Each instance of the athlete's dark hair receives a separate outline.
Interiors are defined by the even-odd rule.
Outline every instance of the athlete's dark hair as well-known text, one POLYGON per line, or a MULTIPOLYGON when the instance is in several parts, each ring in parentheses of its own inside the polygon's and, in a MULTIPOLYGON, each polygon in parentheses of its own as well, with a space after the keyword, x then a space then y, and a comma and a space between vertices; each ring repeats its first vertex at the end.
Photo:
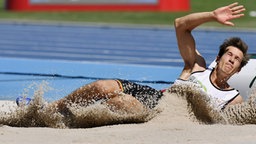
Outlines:
POLYGON ((243 52, 243 58, 241 62, 240 68, 244 67, 248 62, 249 60, 249 55, 247 53, 248 47, 247 45, 241 38, 237 37, 232 37, 230 38, 225 40, 221 46, 220 44, 218 56, 220 59, 227 50, 227 47, 232 46, 236 47, 237 48, 243 52))

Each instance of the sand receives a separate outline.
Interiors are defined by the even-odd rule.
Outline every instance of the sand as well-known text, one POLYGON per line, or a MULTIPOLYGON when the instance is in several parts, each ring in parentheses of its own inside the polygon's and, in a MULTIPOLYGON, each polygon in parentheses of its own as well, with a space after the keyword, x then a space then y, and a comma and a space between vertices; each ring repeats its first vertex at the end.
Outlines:
MULTIPOLYGON (((162 99, 157 107, 153 117, 146 119, 149 115, 144 115, 143 118, 138 118, 144 122, 133 120, 135 121, 124 124, 114 124, 97 126, 88 128, 62 127, 55 127, 52 125, 44 127, 38 126, 31 126, 27 127, 17 126, 9 126, 5 124, 0 126, 0 142, 4 144, 12 144, 16 143, 23 144, 30 144, 34 143, 41 144, 47 143, 48 144, 68 144, 72 143, 95 144, 129 144, 133 143, 144 144, 154 144, 158 143, 165 144, 176 144, 180 143, 193 144, 218 144, 222 143, 243 144, 252 144, 256 143, 256 126, 254 121, 248 121, 245 123, 233 123, 229 121, 222 122, 223 120, 215 119, 208 121, 204 119, 201 121, 192 116, 188 109, 188 103, 185 98, 174 93, 165 93, 166 96, 162 99)), ((15 109, 16 105, 14 102, 8 101, 0 101, 0 107, 2 112, 4 111, 8 113, 11 109, 15 109)), ((116 116, 111 115, 112 117, 116 116)))

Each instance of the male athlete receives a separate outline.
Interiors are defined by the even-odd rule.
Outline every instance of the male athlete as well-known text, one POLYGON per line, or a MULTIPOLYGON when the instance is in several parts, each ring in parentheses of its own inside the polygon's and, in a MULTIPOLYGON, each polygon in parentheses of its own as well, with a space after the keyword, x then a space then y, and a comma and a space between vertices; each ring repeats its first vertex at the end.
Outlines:
MULTIPOLYGON (((239 38, 232 38, 227 40, 221 45, 219 53, 216 60, 217 64, 213 70, 206 69, 205 60, 196 49, 195 42, 191 33, 193 29, 206 22, 215 21, 225 25, 231 26, 235 25, 230 20, 242 17, 242 12, 246 10, 242 5, 238 5, 238 3, 233 3, 233 4, 219 8, 213 11, 207 12, 193 13, 175 20, 175 26, 179 50, 185 64, 184 68, 179 78, 180 81, 190 80, 188 81, 194 80, 202 84, 202 87, 206 87, 208 93, 221 101, 222 102, 216 104, 216 108, 223 107, 227 104, 234 104, 242 102, 242 98, 237 91, 230 87, 227 81, 232 75, 240 71, 242 67, 246 64, 248 60, 246 52, 247 52, 247 45, 239 38)), ((134 113, 142 111, 146 108, 154 108, 163 95, 161 91, 152 88, 127 81, 121 80, 100 80, 81 87, 62 99, 52 103, 55 104, 60 112, 66 112, 68 103, 76 103, 85 106, 96 101, 100 101, 108 105, 112 110, 122 110, 129 113, 134 113)))
POLYGON ((211 69, 207 69, 204 58, 200 54, 197 50, 195 42, 193 37, 191 33, 193 29, 207 22, 216 21, 222 24, 230 26, 235 26, 229 20, 241 17, 244 15, 240 13, 246 9, 237 3, 234 3, 227 6, 219 8, 211 12, 207 12, 195 13, 176 19, 175 22, 176 35, 180 52, 185 64, 182 72, 179 78, 176 82, 189 81, 195 83, 205 92, 210 96, 211 102, 216 109, 220 109, 224 108, 228 104, 234 104, 241 103, 243 100, 241 95, 239 95, 239 92, 230 86, 227 82, 232 75, 239 72, 242 67, 246 65, 249 59, 247 55, 247 51, 248 47, 240 38, 236 37, 230 38, 225 40, 221 46, 218 54, 216 58, 216 64, 215 68, 211 69))

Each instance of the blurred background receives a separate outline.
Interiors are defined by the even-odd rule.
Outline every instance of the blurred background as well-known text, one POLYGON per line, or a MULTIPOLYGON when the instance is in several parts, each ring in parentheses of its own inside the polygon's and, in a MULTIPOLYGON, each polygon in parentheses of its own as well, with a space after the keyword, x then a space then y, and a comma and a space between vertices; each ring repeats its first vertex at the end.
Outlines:
MULTIPOLYGON (((179 17, 188 13, 199 11, 207 11, 212 10, 220 6, 226 5, 234 2, 238 2, 246 7, 245 18, 236 20, 236 24, 238 27, 249 28, 254 28, 256 25, 256 0, 227 0, 223 1, 219 0, 184 0, 189 2, 188 6, 190 6, 188 10, 177 10, 167 12, 146 10, 144 11, 133 11, 133 9, 123 11, 117 10, 119 11, 99 11, 95 10, 91 11, 67 11, 63 10, 59 11, 57 10, 53 10, 49 12, 45 11, 13 11, 5 9, 5 3, 16 0, 0 0, 0 20, 8 20, 25 21, 23 20, 43 21, 80 22, 89 22, 112 23, 139 24, 162 25, 170 25, 176 17, 179 17)), ((136 3, 136 1, 141 3, 144 1, 144 3, 153 4, 157 2, 157 0, 137 0, 123 1, 123 2, 119 0, 125 6, 125 3, 136 3)), ((30 0, 31 3, 35 5, 41 2, 47 3, 47 0, 30 0)), ((82 5, 82 2, 79 2, 79 0, 69 0, 71 6, 73 4, 82 5)), ((61 3, 68 4, 68 0, 52 0, 53 3, 61 3)), ((205 26, 221 26, 214 23, 209 23, 205 26)), ((114 3, 118 1, 118 0, 113 0, 108 0, 109 3, 114 3)), ((99 3, 103 0, 97 0, 93 2, 99 3)), ((89 3, 93 1, 87 0, 89 3)), ((25 0, 19 0, 21 2, 25 0)), ((178 4, 181 2, 179 0, 178 4)))

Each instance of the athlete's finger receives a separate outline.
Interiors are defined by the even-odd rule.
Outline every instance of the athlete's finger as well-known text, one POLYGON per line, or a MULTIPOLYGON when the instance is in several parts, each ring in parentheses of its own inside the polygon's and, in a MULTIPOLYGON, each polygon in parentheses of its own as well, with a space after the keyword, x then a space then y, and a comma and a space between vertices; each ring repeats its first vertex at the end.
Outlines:
POLYGON ((245 11, 245 10, 244 6, 240 5, 240 6, 235 7, 231 9, 232 12, 241 11, 245 11))
POLYGON ((234 2, 236 3, 233 3, 229 5, 227 6, 232 9, 234 7, 238 5, 238 2, 234 2))
POLYGON ((237 15, 233 15, 232 18, 239 18, 245 15, 243 14, 235 14, 237 15))

